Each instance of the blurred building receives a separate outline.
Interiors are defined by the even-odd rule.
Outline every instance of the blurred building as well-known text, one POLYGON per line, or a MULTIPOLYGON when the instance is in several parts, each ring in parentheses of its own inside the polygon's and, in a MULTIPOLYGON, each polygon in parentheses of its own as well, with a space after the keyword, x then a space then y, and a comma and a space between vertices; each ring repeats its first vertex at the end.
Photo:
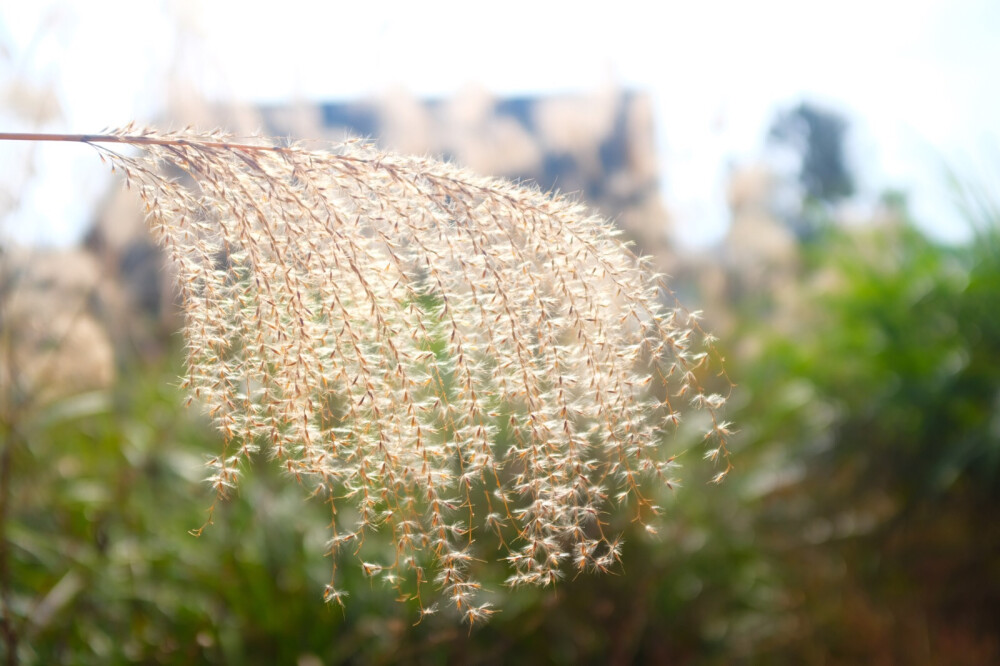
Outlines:
POLYGON ((614 219, 645 252, 659 256, 667 252, 670 221, 660 195, 651 99, 646 94, 607 88, 588 95, 495 98, 481 89, 468 88, 451 99, 421 101, 402 91, 390 92, 377 99, 363 102, 261 107, 259 127, 252 127, 267 135, 339 141, 351 136, 369 137, 385 149, 405 154, 427 155, 453 161, 480 174, 536 182, 541 189, 574 196, 592 205, 599 214, 614 219))

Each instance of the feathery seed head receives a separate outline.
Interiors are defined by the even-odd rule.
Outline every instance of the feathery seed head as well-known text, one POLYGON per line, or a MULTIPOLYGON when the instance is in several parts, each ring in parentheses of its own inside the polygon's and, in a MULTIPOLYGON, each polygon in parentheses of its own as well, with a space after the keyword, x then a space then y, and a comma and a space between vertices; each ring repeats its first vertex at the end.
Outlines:
MULTIPOLYGON (((470 578, 476 534, 493 533, 506 550, 511 586, 555 584, 565 564, 576 570, 609 571, 620 557, 620 542, 604 532, 609 497, 632 501, 643 523, 658 511, 639 489, 650 477, 670 486, 672 462, 661 444, 681 419, 686 403, 711 415, 712 459, 725 458, 730 424, 716 419, 725 397, 703 391, 695 370, 709 361, 701 342, 712 345, 693 314, 662 302, 672 294, 617 238, 618 231, 574 202, 424 158, 396 156, 355 141, 322 153, 264 142, 238 143, 220 133, 166 133, 126 126, 112 135, 144 149, 137 158, 96 146, 144 197, 151 229, 177 268, 186 317, 187 389, 205 403, 226 444, 212 464, 211 483, 221 495, 236 487, 240 467, 258 445, 280 461, 291 476, 329 498, 334 508, 354 504, 354 512, 335 513, 329 550, 358 552, 366 534, 378 529, 392 536, 395 551, 382 562, 361 562, 365 574, 382 578, 420 600, 428 565, 434 580, 469 623, 484 620, 494 611, 474 601, 480 586, 470 578)), ((345 593, 328 586, 325 598, 343 605, 345 593)), ((421 601, 422 617, 436 610, 421 601)))

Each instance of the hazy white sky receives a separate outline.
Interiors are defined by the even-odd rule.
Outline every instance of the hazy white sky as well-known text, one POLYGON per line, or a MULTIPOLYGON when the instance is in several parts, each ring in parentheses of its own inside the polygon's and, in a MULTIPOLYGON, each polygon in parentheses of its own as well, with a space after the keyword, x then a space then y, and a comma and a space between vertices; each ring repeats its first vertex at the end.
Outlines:
MULTIPOLYGON (((601 2, 326 2, 287 0, 281 2, 89 0, 85 2, 7 2, 0 17, 0 74, 4 97, 0 123, 12 129, 24 129, 14 102, 24 99, 23 84, 54 90, 61 110, 42 130, 88 132, 134 120, 153 120, 164 103, 164 82, 172 73, 187 77, 204 96, 241 101, 328 100, 370 96, 396 86, 422 96, 447 96, 472 83, 499 95, 592 90, 613 83, 651 93, 656 106, 657 133, 666 200, 674 213, 680 242, 699 246, 717 239, 726 227, 723 186, 728 165, 758 156, 768 123, 776 111, 808 98, 842 111, 853 119, 852 159, 869 193, 891 186, 910 190, 918 214, 938 236, 954 241, 964 235, 943 176, 946 165, 993 185, 1000 166, 1000 90, 995 82, 1000 63, 1000 3, 995 0, 847 0, 825 3, 784 0, 709 2, 601 2), (9 92, 15 80, 23 85, 14 99, 9 92)), ((58 145, 27 148, 0 145, 0 168, 10 175, 0 190, 15 191, 21 206, 4 224, 3 232, 23 240, 72 243, 83 228, 90 205, 108 181, 100 163, 85 147, 58 145), (36 174, 23 186, 23 165, 32 150, 36 174)))

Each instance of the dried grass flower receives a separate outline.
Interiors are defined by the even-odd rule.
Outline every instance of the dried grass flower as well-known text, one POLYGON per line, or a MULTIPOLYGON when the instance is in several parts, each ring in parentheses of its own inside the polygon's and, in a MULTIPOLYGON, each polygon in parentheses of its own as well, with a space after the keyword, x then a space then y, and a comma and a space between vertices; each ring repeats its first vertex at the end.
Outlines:
MULTIPOLYGON (((727 423, 716 417, 725 397, 704 391, 697 372, 712 359, 711 340, 643 260, 632 255, 612 225, 569 199, 483 176, 431 159, 393 155, 356 140, 323 152, 215 133, 163 132, 129 126, 104 135, 75 138, 93 144, 145 201, 149 227, 176 267, 186 322, 187 376, 182 380, 192 399, 205 405, 222 435, 225 447, 211 462, 210 482, 221 497, 235 489, 250 454, 261 449, 333 508, 330 554, 359 551, 374 530, 391 535, 392 551, 382 561, 361 561, 364 572, 419 600, 422 617, 435 611, 423 589, 434 585, 470 623, 487 618, 494 609, 478 600, 480 587, 472 576, 477 534, 494 533, 510 570, 509 586, 553 584, 567 572, 613 570, 620 556, 620 537, 606 532, 608 511, 628 501, 637 519, 649 524, 659 510, 643 490, 651 482, 670 485, 675 460, 663 450, 677 424, 692 408, 708 414, 711 456, 728 472, 727 423), (114 142, 139 147, 138 156, 111 150, 114 142)), ((346 595, 330 582, 325 597, 340 605, 346 595)))

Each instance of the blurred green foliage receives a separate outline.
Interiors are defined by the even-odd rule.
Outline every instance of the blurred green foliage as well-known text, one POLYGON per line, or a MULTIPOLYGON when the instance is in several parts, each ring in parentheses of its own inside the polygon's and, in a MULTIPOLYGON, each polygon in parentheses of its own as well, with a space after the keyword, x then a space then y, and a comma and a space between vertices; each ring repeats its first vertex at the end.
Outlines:
POLYGON ((321 600, 333 564, 323 556, 329 510, 262 460, 248 471, 237 497, 217 505, 213 524, 197 539, 188 532, 205 522, 212 495, 202 481, 204 459, 218 452, 217 436, 174 386, 181 369, 175 353, 157 361, 126 360, 119 383, 108 392, 79 395, 14 417, 3 443, 11 455, 10 503, 4 544, 10 565, 10 608, 23 663, 741 663, 987 663, 1000 659, 994 616, 1000 607, 1000 523, 997 519, 1000 466, 1000 219, 980 220, 977 241, 961 248, 942 247, 922 236, 898 206, 892 222, 846 230, 830 226, 804 246, 801 272, 780 305, 760 294, 730 302, 735 325, 726 338, 729 373, 739 384, 726 415, 738 425, 734 474, 719 488, 705 484, 714 471, 694 463, 700 447, 691 443, 684 487, 662 499, 667 514, 659 536, 639 534, 624 515, 613 517, 626 532, 622 571, 606 576, 583 575, 552 590, 502 591, 503 568, 486 561, 482 578, 496 593, 501 611, 486 627, 465 628, 444 610, 414 627, 415 609, 365 578, 355 564, 338 568, 339 587, 349 592, 345 610, 321 600))
POLYGON ((934 244, 914 228, 899 209, 894 223, 849 231, 831 230, 807 247, 802 290, 790 329, 777 331, 747 317, 733 340, 754 340, 759 347, 733 370, 744 384, 747 400, 736 420, 747 425, 743 458, 749 483, 773 473, 756 502, 742 508, 753 511, 758 545, 770 562, 780 563, 782 608, 774 617, 787 626, 773 636, 768 649, 794 662, 985 663, 1000 658, 1000 644, 992 620, 1000 603, 1000 529, 995 519, 1000 475, 1000 290, 1000 254, 996 253, 999 220, 992 220, 969 247, 947 248, 934 244))

